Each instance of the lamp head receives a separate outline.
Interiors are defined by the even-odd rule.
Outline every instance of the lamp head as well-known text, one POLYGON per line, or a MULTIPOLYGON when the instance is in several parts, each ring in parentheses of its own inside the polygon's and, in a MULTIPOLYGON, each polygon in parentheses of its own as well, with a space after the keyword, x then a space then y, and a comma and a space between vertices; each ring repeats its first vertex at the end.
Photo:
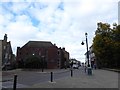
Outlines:
POLYGON ((86 36, 89 34, 85 33, 85 37, 86 36))
POLYGON ((81 45, 84 45, 84 42, 82 41, 81 45))

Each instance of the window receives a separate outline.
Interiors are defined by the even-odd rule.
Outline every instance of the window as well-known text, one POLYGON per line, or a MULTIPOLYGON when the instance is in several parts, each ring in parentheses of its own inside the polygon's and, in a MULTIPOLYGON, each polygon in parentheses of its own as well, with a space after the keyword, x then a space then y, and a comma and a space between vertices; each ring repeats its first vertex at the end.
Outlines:
POLYGON ((9 55, 9 59, 11 59, 11 55, 9 55))
POLYGON ((5 59, 7 59, 8 55, 8 53, 5 54, 5 59))
POLYGON ((6 47, 6 46, 3 47, 5 51, 6 47))
POLYGON ((60 50, 58 50, 58 55, 60 55, 60 50))

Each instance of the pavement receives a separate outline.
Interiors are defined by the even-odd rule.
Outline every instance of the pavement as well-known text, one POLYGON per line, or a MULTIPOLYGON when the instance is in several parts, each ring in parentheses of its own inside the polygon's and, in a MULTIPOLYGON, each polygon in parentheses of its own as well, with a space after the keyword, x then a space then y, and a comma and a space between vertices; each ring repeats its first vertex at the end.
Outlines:
POLYGON ((120 69, 114 69, 104 68, 102 69, 112 71, 120 73, 120 69))
MULTIPOLYGON (((94 70, 92 70, 92 75, 87 75, 89 74, 85 73, 83 68, 79 68, 81 69, 76 70, 78 69, 75 69, 72 77, 70 76, 53 80, 53 82, 49 81, 44 81, 46 82, 39 83, 32 85, 29 87, 27 88, 118 88, 119 85, 118 84, 118 76, 120 76, 118 72, 109 71, 105 70, 98 69, 94 70)), ((47 73, 53 71, 54 73, 58 73, 58 71, 58 70, 53 69, 51 70, 47 69, 49 70, 46 70, 43 72, 40 71, 40 73, 47 73)), ((64 72, 66 70, 66 71, 70 69, 60 69, 62 70, 59 70, 59 72, 64 72)), ((19 86, 18 88, 22 87, 23 86, 24 89, 24 85, 21 86, 21 85, 18 84, 17 86, 19 86)), ((9 75, 7 74, 6 73, 11 73, 9 72, 8 72, 5 73, 5 72, 4 71, 4 75, 9 75)), ((11 70, 12 74, 15 74, 13 73, 17 71, 15 70, 16 71, 12 71, 11 70)), ((17 72, 21 71, 18 68, 17 72)))
MULTIPOLYGON (((119 73, 110 71, 102 70, 94 70, 92 71, 92 75, 88 75, 88 74, 84 72, 84 69, 81 74, 76 76, 76 75, 72 77, 69 76, 69 77, 59 79, 55 80, 52 82, 48 81, 43 83, 39 83, 32 86, 30 87, 33 88, 118 88, 118 74, 119 73)), ((78 70, 77 72, 79 72, 78 70)))

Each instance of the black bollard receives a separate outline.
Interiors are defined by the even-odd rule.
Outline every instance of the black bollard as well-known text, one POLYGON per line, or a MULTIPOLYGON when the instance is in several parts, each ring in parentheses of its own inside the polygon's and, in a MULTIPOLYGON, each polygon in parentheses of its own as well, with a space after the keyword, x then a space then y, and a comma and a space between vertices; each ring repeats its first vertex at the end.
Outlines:
POLYGON ((71 78, 73 75, 73 70, 71 68, 71 78))
POLYGON ((85 74, 86 72, 86 66, 85 68, 85 74))
POLYGON ((42 72, 44 72, 44 69, 42 67, 42 72))
POLYGON ((53 72, 51 72, 51 82, 53 82, 53 72))
POLYGON ((17 75, 15 73, 14 78, 13 89, 14 90, 16 90, 17 82, 17 75))

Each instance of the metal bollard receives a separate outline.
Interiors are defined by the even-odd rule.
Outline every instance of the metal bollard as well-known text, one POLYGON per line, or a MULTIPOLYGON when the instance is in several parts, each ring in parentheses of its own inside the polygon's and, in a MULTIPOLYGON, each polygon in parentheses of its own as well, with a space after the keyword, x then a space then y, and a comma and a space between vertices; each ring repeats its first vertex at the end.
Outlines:
POLYGON ((71 68, 71 78, 73 75, 73 70, 71 68))
POLYGON ((87 75, 92 75, 92 71, 91 67, 88 67, 87 73, 89 74, 87 75))
POLYGON ((15 73, 14 78, 13 89, 14 90, 16 90, 17 82, 17 75, 15 73))
POLYGON ((86 66, 85 68, 85 74, 86 72, 86 66))
POLYGON ((53 82, 53 72, 51 72, 51 82, 53 82))

